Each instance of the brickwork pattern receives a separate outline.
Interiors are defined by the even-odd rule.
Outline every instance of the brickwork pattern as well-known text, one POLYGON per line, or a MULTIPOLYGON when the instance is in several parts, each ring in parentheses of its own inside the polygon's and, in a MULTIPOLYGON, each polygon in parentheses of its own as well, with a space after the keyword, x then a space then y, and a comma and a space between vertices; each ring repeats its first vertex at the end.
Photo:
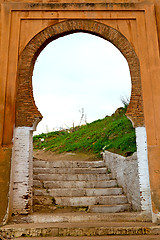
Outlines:
POLYGON ((17 85, 16 108, 16 126, 26 126, 31 127, 37 119, 41 119, 42 117, 35 104, 33 96, 32 83, 32 79, 33 69, 35 61, 39 54, 44 48, 48 43, 61 36, 76 32, 86 32, 97 35, 109 41, 115 45, 119 49, 126 59, 128 63, 130 70, 132 85, 132 91, 131 96, 130 103, 127 110, 127 115, 130 119, 135 127, 144 125, 143 107, 141 90, 140 67, 138 58, 136 54, 128 40, 119 32, 111 27, 93 20, 67 20, 51 26, 45 29, 35 36, 27 45, 23 51, 19 59, 18 74, 17 85))

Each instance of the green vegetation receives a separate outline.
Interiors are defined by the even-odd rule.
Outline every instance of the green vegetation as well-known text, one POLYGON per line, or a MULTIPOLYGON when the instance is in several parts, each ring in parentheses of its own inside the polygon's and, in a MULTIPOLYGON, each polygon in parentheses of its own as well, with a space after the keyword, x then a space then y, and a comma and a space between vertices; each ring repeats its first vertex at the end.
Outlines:
POLYGON ((44 134, 44 133, 33 137, 34 149, 42 149, 54 151, 61 153, 64 152, 89 152, 94 153, 98 155, 102 150, 106 150, 126 156, 130 155, 136 151, 136 142, 135 131, 130 122, 125 115, 126 108, 120 108, 111 116, 107 116, 103 119, 100 119, 91 123, 73 128, 65 130, 52 132, 44 134))

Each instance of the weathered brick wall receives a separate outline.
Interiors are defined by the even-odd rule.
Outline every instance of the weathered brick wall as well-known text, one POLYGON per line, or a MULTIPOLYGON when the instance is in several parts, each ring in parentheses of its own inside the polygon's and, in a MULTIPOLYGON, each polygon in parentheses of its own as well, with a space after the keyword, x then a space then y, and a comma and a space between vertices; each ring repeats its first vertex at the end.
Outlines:
POLYGON ((45 29, 35 36, 27 45, 23 51, 20 57, 18 69, 17 93, 16 100, 16 126, 27 126, 31 127, 36 119, 41 119, 42 117, 37 108, 35 104, 33 96, 32 83, 32 77, 33 67, 36 59, 39 54, 48 43, 53 40, 61 36, 72 33, 81 31, 90 33, 95 34, 109 41, 115 45, 121 52, 127 60, 130 69, 132 85, 132 91, 131 96, 130 103, 127 110, 127 115, 131 120, 134 126, 144 126, 143 105, 142 100, 141 87, 140 70, 139 61, 136 54, 131 45, 128 41, 121 33, 114 29, 108 26, 103 24, 96 21, 86 20, 67 20, 54 25, 45 29))

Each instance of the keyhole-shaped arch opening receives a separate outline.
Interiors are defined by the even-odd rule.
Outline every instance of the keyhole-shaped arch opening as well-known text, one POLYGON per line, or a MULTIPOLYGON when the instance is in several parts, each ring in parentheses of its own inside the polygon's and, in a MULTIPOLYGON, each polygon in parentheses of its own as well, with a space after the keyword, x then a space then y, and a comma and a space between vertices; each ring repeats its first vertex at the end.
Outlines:
POLYGON ((81 110, 83 109, 85 116, 82 123, 86 122, 89 123, 95 120, 103 118, 107 115, 111 115, 117 108, 123 106, 122 100, 121 98, 127 99, 129 104, 131 92, 131 78, 128 63, 122 54, 112 43, 92 34, 79 32, 60 37, 48 44, 38 57, 34 67, 33 78, 32 77, 34 99, 39 110, 43 116, 43 120, 39 123, 37 133, 61 129, 74 126, 79 125, 81 121, 81 110))
POLYGON ((116 46, 124 56, 128 63, 130 71, 132 84, 132 92, 131 96, 130 103, 127 109, 127 115, 130 119, 135 127, 144 125, 143 108, 141 89, 140 74, 140 67, 138 58, 133 48, 126 38, 122 34, 116 30, 108 26, 94 21, 84 20, 68 20, 55 25, 49 27, 45 29, 34 37, 27 45, 21 54, 19 61, 18 72, 17 87, 16 110, 16 127, 21 126, 29 126, 27 127, 35 126, 37 122, 41 119, 41 115, 38 111, 33 98, 32 85, 32 75, 35 61, 40 53, 45 47, 49 43, 53 40, 65 35, 77 32, 85 32, 89 33, 94 34, 108 40, 116 46))

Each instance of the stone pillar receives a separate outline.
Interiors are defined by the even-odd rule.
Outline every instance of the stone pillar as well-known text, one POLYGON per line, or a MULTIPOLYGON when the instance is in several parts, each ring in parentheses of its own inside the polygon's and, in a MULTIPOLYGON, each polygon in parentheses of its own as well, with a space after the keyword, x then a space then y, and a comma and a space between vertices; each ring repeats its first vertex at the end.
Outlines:
POLYGON ((149 172, 148 163, 147 144, 147 140, 146 131, 145 127, 138 127, 134 130, 136 130, 136 140, 137 148, 138 166, 139 175, 140 191, 140 195, 142 214, 143 216, 152 219, 152 211, 151 198, 150 189, 149 172))
POLYGON ((19 214, 27 214, 31 211, 32 207, 32 197, 33 175, 33 164, 32 153, 33 149, 32 142, 33 128, 31 127, 17 127, 14 131, 14 140, 12 154, 11 180, 10 193, 10 213, 19 214))

